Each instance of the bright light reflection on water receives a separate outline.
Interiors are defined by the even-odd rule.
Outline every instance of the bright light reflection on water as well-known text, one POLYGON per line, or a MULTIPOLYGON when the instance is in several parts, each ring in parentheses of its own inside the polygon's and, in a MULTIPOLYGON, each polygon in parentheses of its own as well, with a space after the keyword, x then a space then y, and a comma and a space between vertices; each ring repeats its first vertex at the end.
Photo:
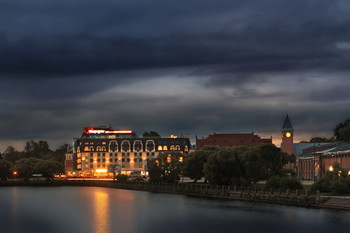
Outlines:
POLYGON ((0 187, 0 219, 1 233, 39 233, 43 232, 54 233, 162 233, 206 233, 210 232, 221 233, 229 232, 238 233, 272 233, 276 232, 291 233, 313 232, 322 233, 334 232, 341 233, 349 232, 350 211, 341 211, 323 210, 261 204, 253 204, 254 208, 248 208, 252 203, 199 199, 178 195, 173 195, 114 189, 87 187, 0 187))
POLYGON ((95 192, 94 193, 94 223, 95 233, 109 233, 110 231, 109 221, 110 217, 108 213, 109 211, 109 199, 108 201, 109 196, 108 193, 101 191, 97 191, 95 192))

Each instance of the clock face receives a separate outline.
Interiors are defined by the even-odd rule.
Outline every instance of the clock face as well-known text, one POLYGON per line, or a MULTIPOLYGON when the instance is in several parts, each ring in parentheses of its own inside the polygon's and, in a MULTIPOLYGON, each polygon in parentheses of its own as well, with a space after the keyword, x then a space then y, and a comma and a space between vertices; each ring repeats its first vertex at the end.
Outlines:
POLYGON ((288 132, 284 135, 289 138, 290 136, 291 138, 291 133, 289 132, 288 132))

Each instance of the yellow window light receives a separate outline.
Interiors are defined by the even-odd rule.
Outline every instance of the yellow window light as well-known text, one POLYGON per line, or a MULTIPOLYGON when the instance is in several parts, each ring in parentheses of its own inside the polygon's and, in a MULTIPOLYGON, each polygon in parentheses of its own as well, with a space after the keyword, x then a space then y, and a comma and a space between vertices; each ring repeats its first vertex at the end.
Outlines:
POLYGON ((107 169, 96 169, 96 172, 99 173, 106 173, 107 171, 107 169))

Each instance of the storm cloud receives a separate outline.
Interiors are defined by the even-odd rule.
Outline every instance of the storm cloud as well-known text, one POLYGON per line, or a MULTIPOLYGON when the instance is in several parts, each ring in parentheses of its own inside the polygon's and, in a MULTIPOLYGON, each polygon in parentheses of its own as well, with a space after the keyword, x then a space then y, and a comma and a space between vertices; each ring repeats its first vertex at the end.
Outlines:
POLYGON ((34 139, 44 139, 57 144, 70 141, 72 137, 79 136, 83 127, 89 125, 107 125, 135 130, 140 134, 146 130, 156 130, 164 135, 187 133, 201 137, 213 132, 247 132, 254 131, 265 136, 272 136, 277 141, 284 116, 289 113, 295 128, 297 140, 306 140, 313 136, 331 136, 334 125, 350 117, 348 107, 350 100, 349 88, 350 58, 350 4, 347 0, 327 1, 300 0, 222 1, 166 0, 139 1, 113 0, 63 0, 45 1, 3 0, 0 4, 0 76, 2 90, 0 94, 0 139, 4 143, 34 139))

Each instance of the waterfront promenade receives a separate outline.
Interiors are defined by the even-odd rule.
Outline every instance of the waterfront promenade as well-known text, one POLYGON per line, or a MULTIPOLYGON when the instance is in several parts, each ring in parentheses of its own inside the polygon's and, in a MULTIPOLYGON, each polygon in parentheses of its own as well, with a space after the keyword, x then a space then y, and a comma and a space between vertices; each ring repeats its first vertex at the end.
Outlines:
POLYGON ((210 198, 245 201, 252 202, 258 202, 296 206, 315 208, 329 208, 350 210, 350 197, 327 196, 323 196, 318 192, 313 192, 306 190, 276 190, 260 188, 256 188, 229 186, 209 185, 204 184, 182 183, 176 183, 172 184, 166 183, 140 182, 123 182, 100 180, 63 180, 50 182, 36 181, 25 182, 23 181, 4 181, 0 182, 0 187, 3 186, 84 186, 101 187, 133 190, 164 193, 179 194, 206 198, 210 198))

